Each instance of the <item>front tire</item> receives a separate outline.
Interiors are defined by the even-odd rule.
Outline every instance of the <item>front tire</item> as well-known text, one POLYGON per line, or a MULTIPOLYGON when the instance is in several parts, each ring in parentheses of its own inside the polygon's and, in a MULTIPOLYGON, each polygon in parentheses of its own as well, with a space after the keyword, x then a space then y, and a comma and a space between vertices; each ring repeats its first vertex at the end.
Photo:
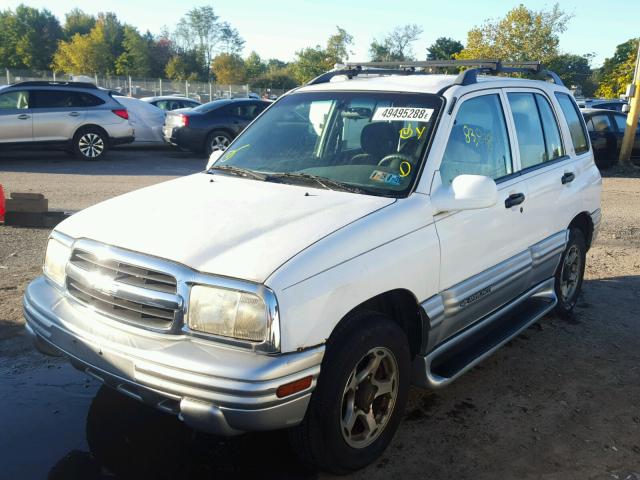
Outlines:
POLYGON ((556 271, 555 278, 555 291, 558 301, 554 312, 563 317, 567 317, 571 316, 580 294, 583 281, 586 259, 586 241, 583 231, 577 228, 570 228, 569 240, 556 271))
POLYGON ((351 316, 344 325, 336 330, 329 341, 317 386, 312 395, 306 416, 300 425, 289 430, 292 447, 305 463, 322 468, 335 474, 345 474, 367 466, 382 454, 392 439, 402 419, 408 397, 410 362, 410 351, 405 333, 391 318, 375 312, 363 311, 351 316))
POLYGON ((78 159, 90 161, 98 160, 104 157, 108 149, 108 139, 104 132, 96 128, 84 128, 76 133, 73 139, 73 152, 78 159))

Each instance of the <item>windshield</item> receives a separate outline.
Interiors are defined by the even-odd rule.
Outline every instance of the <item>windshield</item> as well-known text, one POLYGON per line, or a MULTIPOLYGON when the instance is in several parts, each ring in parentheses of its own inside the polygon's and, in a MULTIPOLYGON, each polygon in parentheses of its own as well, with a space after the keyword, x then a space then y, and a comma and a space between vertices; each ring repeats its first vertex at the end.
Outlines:
POLYGON ((214 166, 214 170, 230 172, 242 169, 263 174, 262 179, 290 183, 299 183, 301 179, 316 178, 316 187, 333 188, 337 185, 352 186, 353 190, 372 194, 399 196, 409 191, 419 171, 423 157, 432 134, 442 99, 434 95, 376 92, 315 92, 291 94, 283 98, 266 111, 251 127, 241 134, 214 166), (327 178, 330 182, 318 182, 327 178))

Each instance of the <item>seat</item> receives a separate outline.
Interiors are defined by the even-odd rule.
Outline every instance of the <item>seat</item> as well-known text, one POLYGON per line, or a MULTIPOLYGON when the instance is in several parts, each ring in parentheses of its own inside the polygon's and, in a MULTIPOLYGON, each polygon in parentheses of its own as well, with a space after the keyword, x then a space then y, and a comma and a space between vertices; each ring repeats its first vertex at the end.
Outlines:
POLYGON ((380 160, 386 156, 397 152, 397 147, 399 135, 398 131, 390 123, 382 122, 373 122, 365 126, 362 130, 360 138, 361 147, 364 152, 353 156, 349 164, 364 165, 377 165, 380 160))

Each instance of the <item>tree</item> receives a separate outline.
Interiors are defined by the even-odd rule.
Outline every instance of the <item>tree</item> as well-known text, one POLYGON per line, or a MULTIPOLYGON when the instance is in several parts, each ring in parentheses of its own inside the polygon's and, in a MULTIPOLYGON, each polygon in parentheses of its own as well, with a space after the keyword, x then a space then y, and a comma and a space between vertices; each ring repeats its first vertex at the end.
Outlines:
POLYGON ((288 69, 284 68, 276 71, 269 72, 251 82, 251 87, 265 89, 269 88, 287 90, 294 88, 300 84, 295 79, 291 74, 288 69))
POLYGON ((275 72, 283 69, 287 67, 287 63, 280 60, 279 59, 271 58, 266 63, 268 72, 275 72))
POLYGON ((58 42, 62 37, 62 29, 58 20, 51 12, 45 9, 40 10, 22 5, 19 5, 14 12, 6 10, 0 12, 0 65, 7 67, 39 69, 47 69, 52 60, 58 42))
POLYGON ((563 82, 567 87, 579 89, 583 96, 592 96, 595 90, 595 85, 592 79, 592 73, 590 65, 593 54, 582 55, 570 54, 560 54, 548 61, 544 66, 558 74, 563 82))
POLYGON ((348 60, 350 55, 349 47, 353 44, 353 36, 349 34, 346 30, 338 26, 336 26, 337 31, 334 35, 330 36, 327 42, 326 52, 328 57, 332 63, 341 63, 348 60))
POLYGON ((231 53, 221 53, 214 58, 212 62, 211 69, 216 78, 216 82, 222 84, 227 85, 240 84, 246 82, 246 74, 245 63, 239 55, 231 53))
POLYGON ((240 36, 238 31, 225 22, 221 22, 211 6, 192 8, 178 23, 175 33, 177 44, 183 51, 196 50, 200 55, 203 61, 203 67, 208 69, 215 55, 222 52, 231 53, 238 53, 244 45, 244 41, 240 36))
POLYGON ((560 9, 559 5, 555 4, 551 10, 543 10, 537 11, 529 9, 521 5, 509 11, 504 18, 496 20, 487 20, 483 25, 472 28, 468 33, 466 47, 455 57, 459 59, 498 59, 504 61, 540 61, 545 63, 558 55, 559 34, 565 31, 567 24, 571 17, 560 9))
POLYGON ((374 39, 370 46, 371 61, 400 61, 413 59, 413 54, 411 45, 418 39, 423 32, 422 28, 415 24, 409 24, 402 26, 397 26, 380 41, 374 39))
POLYGON ((203 74, 201 60, 195 51, 191 51, 173 55, 166 64, 165 71, 167 77, 173 80, 178 80, 182 81, 189 80, 198 80, 203 78, 203 74))
POLYGON ((76 7, 65 15, 65 22, 63 30, 65 38, 69 40, 76 34, 87 35, 95 25, 97 19, 92 15, 88 14, 76 7))
POLYGON ((124 26, 118 19, 115 13, 109 12, 105 13, 99 13, 98 16, 97 23, 102 25, 104 40, 107 44, 113 58, 118 58, 124 51, 123 43, 125 38, 125 31, 124 26))
POLYGON ((597 96, 609 98, 614 98, 625 93, 627 84, 632 83, 633 75, 640 38, 631 39, 617 46, 613 56, 605 60, 599 74, 600 83, 596 93, 597 96))
POLYGON ((149 32, 144 38, 135 28, 125 24, 124 31, 124 38, 122 45, 124 52, 116 59, 115 66, 116 73, 120 75, 141 76, 147 76, 151 74, 152 64, 152 52, 153 40, 149 32))
POLYGON ((318 45, 315 47, 308 47, 296 52, 296 58, 290 67, 293 78, 300 83, 304 83, 333 68, 333 65, 325 49, 318 45))
POLYGON ((67 73, 80 74, 101 74, 113 71, 115 58, 105 37, 104 22, 99 19, 93 29, 87 35, 75 34, 70 41, 61 41, 55 54, 52 65, 55 70, 67 73))
POLYGON ((456 54, 457 54, 464 49, 464 45, 460 42, 451 38, 445 37, 439 37, 427 49, 427 60, 447 60, 454 59, 456 54))
POLYGON ((262 76, 267 72, 267 66, 262 60, 256 51, 252 51, 249 55, 244 61, 244 67, 246 72, 246 76, 249 82, 262 76))

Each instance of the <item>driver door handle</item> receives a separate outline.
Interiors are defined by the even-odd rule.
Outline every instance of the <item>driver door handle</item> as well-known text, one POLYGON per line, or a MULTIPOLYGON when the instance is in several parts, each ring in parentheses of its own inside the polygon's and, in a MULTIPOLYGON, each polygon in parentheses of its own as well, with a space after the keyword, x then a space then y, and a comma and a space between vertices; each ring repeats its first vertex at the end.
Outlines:
POLYGON ((21 120, 25 120, 30 118, 30 115, 26 114, 19 114, 17 118, 21 120))
POLYGON ((525 195, 522 193, 518 193, 514 194, 511 194, 505 201, 505 208, 510 208, 517 205, 522 204, 525 200, 525 195))
POLYGON ((69 117, 70 116, 76 117, 80 115, 79 113, 74 111, 74 112, 69 113, 69 117))
POLYGON ((572 182, 575 178, 575 174, 571 172, 567 172, 562 176, 561 181, 563 185, 572 182))

